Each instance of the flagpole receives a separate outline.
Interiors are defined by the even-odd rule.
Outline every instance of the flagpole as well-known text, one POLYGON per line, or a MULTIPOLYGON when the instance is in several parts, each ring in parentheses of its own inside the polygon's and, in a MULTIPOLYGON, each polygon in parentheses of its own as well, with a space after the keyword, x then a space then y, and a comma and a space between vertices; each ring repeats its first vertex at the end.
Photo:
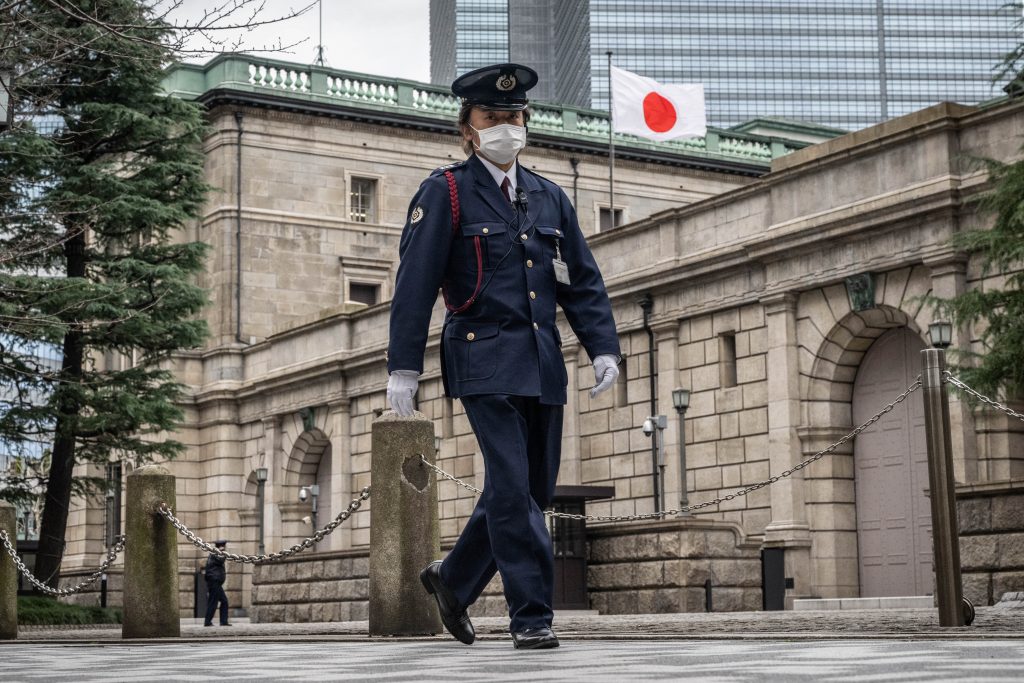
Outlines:
POLYGON ((610 225, 612 228, 616 227, 615 212, 614 177, 614 152, 612 103, 613 103, 611 64, 613 51, 609 50, 606 53, 608 59, 609 125, 609 176, 610 194, 609 198, 610 204, 610 225))

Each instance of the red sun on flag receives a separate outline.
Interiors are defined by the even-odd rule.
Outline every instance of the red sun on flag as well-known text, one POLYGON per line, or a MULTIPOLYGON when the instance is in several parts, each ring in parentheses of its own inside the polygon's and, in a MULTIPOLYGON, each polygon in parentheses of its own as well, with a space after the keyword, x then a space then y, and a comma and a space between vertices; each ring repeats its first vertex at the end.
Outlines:
POLYGON ((645 123, 652 131, 660 133, 671 130, 676 124, 678 118, 676 110, 671 101, 656 92, 652 91, 645 96, 642 104, 645 123))

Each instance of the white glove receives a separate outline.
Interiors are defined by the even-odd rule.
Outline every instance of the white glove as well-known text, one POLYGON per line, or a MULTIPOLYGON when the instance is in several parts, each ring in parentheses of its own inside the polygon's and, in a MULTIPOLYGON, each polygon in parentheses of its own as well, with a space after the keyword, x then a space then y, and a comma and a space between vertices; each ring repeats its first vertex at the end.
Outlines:
POLYGON ((406 417, 413 415, 413 399, 418 388, 418 381, 419 373, 409 370, 395 370, 390 373, 387 389, 387 399, 392 408, 399 416, 406 417))
POLYGON ((610 355, 599 355, 594 359, 593 364, 597 384, 590 390, 590 397, 593 398, 610 388, 614 383, 619 375, 619 371, 617 367, 619 360, 618 356, 610 355))

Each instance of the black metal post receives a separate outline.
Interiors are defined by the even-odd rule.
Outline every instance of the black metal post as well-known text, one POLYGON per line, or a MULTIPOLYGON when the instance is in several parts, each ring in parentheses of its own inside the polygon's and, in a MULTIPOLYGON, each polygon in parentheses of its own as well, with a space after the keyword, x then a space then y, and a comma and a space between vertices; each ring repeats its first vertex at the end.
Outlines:
MULTIPOLYGON (((680 507, 685 508, 688 504, 687 477, 686 453, 685 448, 685 416, 686 408, 678 408, 677 410, 679 421, 679 448, 680 490, 680 507)), ((688 511, 682 511, 679 516, 686 516, 692 514, 688 511)))
MULTIPOLYGON (((649 368, 650 412, 651 419, 656 419, 657 413, 657 397, 656 390, 657 376, 655 368, 655 338, 653 330, 650 325, 650 318, 653 308, 653 299, 648 293, 638 302, 643 311, 643 326, 648 336, 649 346, 648 350, 649 368)), ((658 431, 656 427, 651 435, 652 469, 654 505, 654 512, 660 512, 662 508, 660 493, 660 480, 658 431)))

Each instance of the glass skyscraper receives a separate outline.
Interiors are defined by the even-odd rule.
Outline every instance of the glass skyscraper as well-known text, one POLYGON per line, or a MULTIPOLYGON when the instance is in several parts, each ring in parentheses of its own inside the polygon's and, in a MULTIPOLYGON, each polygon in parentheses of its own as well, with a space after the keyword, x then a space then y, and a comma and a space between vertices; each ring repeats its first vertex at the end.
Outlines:
POLYGON ((465 33, 464 23, 488 7, 493 63, 510 57, 531 65, 537 63, 542 79, 552 81, 552 91, 536 98, 601 109, 608 109, 607 52, 611 49, 613 65, 665 82, 704 82, 710 124, 726 128, 757 117, 784 117, 854 130, 946 100, 971 104, 1003 94, 993 81, 994 69, 1019 40, 1016 25, 1022 10, 1001 0, 759 0, 590 0, 573 4, 576 24, 582 22, 589 28, 584 39, 550 20, 547 34, 538 22, 516 21, 516 13, 542 14, 546 5, 562 5, 557 0, 433 0, 431 7, 450 4, 453 10, 445 26, 432 25, 432 47, 442 48, 442 32, 455 33, 454 52, 448 64, 432 63, 432 77, 436 83, 449 83, 454 76, 483 64, 469 59, 481 53, 480 34, 465 33), (589 87, 583 97, 578 85, 565 85, 556 70, 544 71, 545 59, 531 60, 530 45, 551 44, 564 53, 587 54, 589 87), (516 30, 519 25, 530 26, 528 35, 516 30))

